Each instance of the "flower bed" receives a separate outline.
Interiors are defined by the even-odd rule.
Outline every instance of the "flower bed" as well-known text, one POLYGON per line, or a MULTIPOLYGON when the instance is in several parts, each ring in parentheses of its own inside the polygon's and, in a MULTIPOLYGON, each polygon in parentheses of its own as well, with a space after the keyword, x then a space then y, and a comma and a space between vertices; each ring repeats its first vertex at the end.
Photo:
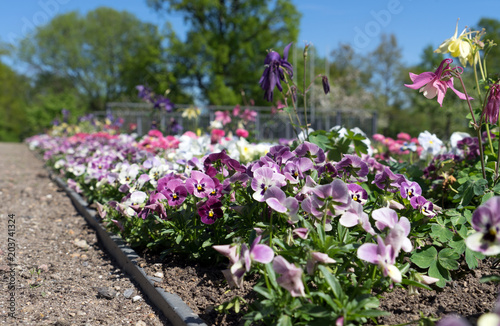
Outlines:
MULTIPOLYGON (((302 131, 290 145, 259 145, 224 137, 219 131, 203 138, 189 132, 180 137, 166 136, 155 129, 138 141, 130 135, 111 135, 107 133, 77 134, 66 137, 37 136, 27 140, 31 148, 40 150, 48 164, 68 180, 68 185, 96 204, 103 223, 135 247, 148 249, 164 258, 176 254, 210 265, 225 260, 228 268, 222 271, 230 285, 237 287, 251 274, 258 279, 254 287, 256 299, 250 303, 237 296, 217 308, 220 313, 238 311, 243 304, 246 308, 245 324, 294 325, 320 324, 355 325, 373 322, 387 313, 379 309, 379 299, 396 288, 445 288, 457 269, 474 270, 485 256, 500 254, 499 145, 493 140, 500 139, 496 125, 498 118, 498 84, 490 81, 480 112, 480 120, 472 108, 470 96, 455 89, 452 80, 461 80, 462 68, 451 66, 452 59, 444 59, 434 73, 411 74, 409 88, 420 89, 427 98, 437 98, 440 105, 448 87, 468 103, 471 110, 471 125, 478 136, 456 133, 446 145, 433 134, 425 131, 415 138, 403 133, 395 140, 376 134, 373 144, 361 131, 336 128, 329 131, 313 131, 298 123, 302 131), (258 153, 263 146, 265 150, 254 160, 248 152, 258 153)), ((272 101, 274 87, 283 92, 282 82, 290 87, 291 66, 287 61, 288 45, 282 57, 272 50, 266 59, 266 69, 260 82, 267 100, 272 101)), ((480 48, 473 48, 472 38, 465 36, 448 42, 464 42, 469 45, 473 63, 480 48)), ((286 108, 292 122, 296 106, 295 92, 289 90, 291 106, 286 108)), ((325 94, 329 91, 328 79, 322 77, 325 94)), ((218 120, 227 121, 228 114, 219 113, 218 120)), ((421 322, 434 323, 432 318, 423 316, 421 322)), ((492 312, 482 319, 500 318, 492 312)))

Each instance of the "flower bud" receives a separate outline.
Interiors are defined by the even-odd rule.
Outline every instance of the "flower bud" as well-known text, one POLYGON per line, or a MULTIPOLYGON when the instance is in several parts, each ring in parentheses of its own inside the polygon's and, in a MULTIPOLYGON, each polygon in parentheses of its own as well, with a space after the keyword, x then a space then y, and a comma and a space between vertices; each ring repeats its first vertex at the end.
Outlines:
POLYGON ((325 95, 329 93, 330 91, 330 87, 329 82, 327 76, 322 76, 322 80, 323 88, 325 95))

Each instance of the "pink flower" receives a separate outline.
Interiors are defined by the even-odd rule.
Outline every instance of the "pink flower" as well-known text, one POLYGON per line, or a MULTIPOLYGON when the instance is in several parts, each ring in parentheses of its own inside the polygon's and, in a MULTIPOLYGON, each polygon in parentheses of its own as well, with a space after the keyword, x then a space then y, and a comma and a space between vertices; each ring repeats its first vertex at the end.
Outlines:
MULTIPOLYGON (((419 89, 427 99, 432 99, 437 96, 437 101, 442 107, 442 102, 448 88, 451 88, 460 99, 465 100, 467 96, 455 89, 453 85, 453 76, 450 71, 455 70, 459 68, 450 68, 450 64, 454 61, 448 58, 443 60, 438 68, 435 72, 425 72, 418 75, 409 72, 409 74, 413 84, 405 84, 406 87, 414 89, 419 89)), ((473 99, 470 96, 469 99, 473 99)))
POLYGON ((236 105, 233 109, 233 113, 232 111, 234 117, 237 117, 240 113, 240 105, 236 105))
POLYGON ((372 136, 374 140, 379 142, 383 142, 385 138, 386 137, 381 134, 375 134, 372 136))
POLYGON ((241 114, 241 118, 246 122, 256 122, 257 112, 253 110, 245 109, 243 113, 241 114))
POLYGON ((237 129, 236 131, 236 135, 243 138, 247 138, 249 134, 249 132, 247 130, 243 129, 237 129))
POLYGON ((406 141, 410 141, 411 140, 411 136, 408 133, 400 132, 397 136, 398 139, 406 141))
POLYGON ((148 133, 149 136, 158 138, 163 137, 163 134, 161 133, 162 132, 156 129, 152 129, 154 130, 150 130, 148 133))
POLYGON ((230 113, 227 111, 216 111, 215 114, 215 119, 216 121, 220 121, 223 125, 225 125, 231 122, 231 120, 230 113))
POLYGON ((211 132, 211 143, 218 143, 225 135, 225 134, 224 130, 220 129, 213 129, 211 132))

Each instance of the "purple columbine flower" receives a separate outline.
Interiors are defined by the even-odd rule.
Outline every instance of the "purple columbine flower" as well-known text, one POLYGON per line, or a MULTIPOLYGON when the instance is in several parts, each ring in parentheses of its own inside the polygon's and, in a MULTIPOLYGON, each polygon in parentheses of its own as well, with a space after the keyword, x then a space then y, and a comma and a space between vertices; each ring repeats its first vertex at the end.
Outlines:
POLYGON ((173 108, 174 110, 174 105, 169 99, 162 96, 157 96, 154 103, 154 109, 159 109, 164 110, 167 112, 172 112, 173 108))
POLYGON ((415 196, 411 198, 410 203, 414 209, 418 209, 423 215, 429 217, 433 217, 437 215, 434 211, 434 206, 432 202, 428 201, 422 196, 415 196))
POLYGON ((377 236, 377 244, 370 243, 366 243, 362 245, 358 248, 357 254, 358 258, 364 260, 373 264, 378 264, 381 269, 384 276, 389 276, 392 281, 399 283, 402 281, 402 275, 398 268, 394 265, 397 254, 394 248, 390 244, 386 245, 380 236, 377 236))
POLYGON ((281 256, 274 257, 273 268, 275 272, 282 275, 276 280, 278 284, 290 292, 293 297, 305 297, 305 288, 301 278, 303 273, 302 269, 297 267, 293 264, 289 263, 286 259, 281 256))
POLYGON ((269 52, 265 59, 265 69, 259 81, 259 85, 264 91, 264 98, 269 102, 273 102, 273 91, 276 86, 281 93, 283 89, 280 81, 285 81, 285 74, 289 75, 290 79, 293 77, 293 69, 292 65, 288 61, 288 53, 292 43, 289 43, 284 49, 283 58, 281 58, 280 54, 274 51, 269 51, 269 52))
POLYGON ((198 213, 201 217, 201 221, 205 224, 212 224, 219 218, 223 217, 222 204, 218 199, 212 197, 207 200, 200 205, 198 209, 198 213))
POLYGON ((411 200, 411 198, 415 196, 419 196, 422 194, 422 190, 420 186, 417 182, 405 181, 401 183, 400 189, 400 193, 402 197, 403 198, 407 198, 411 200))
POLYGON ((472 226, 477 232, 467 237, 466 244, 469 249, 480 252, 486 255, 495 255, 500 253, 500 196, 489 198, 483 205, 480 205, 474 212, 472 216, 472 226))
POLYGON ((329 93, 330 91, 330 86, 327 76, 322 76, 322 82, 323 88, 325 95, 329 93))
POLYGON ((254 176, 251 183, 251 188, 255 191, 253 194, 253 198, 258 201, 261 202, 265 201, 265 194, 268 189, 273 186, 281 187, 286 185, 285 176, 281 175, 283 174, 275 173, 272 168, 266 167, 261 167, 254 171, 254 176))
POLYGON ((194 195, 196 197, 200 198, 204 198, 208 196, 215 188, 215 184, 211 177, 199 171, 193 170, 191 173, 191 177, 186 180, 185 184, 187 189, 189 193, 194 195))
POLYGON ((496 83, 491 86, 489 91, 487 103, 485 108, 483 112, 486 121, 492 124, 496 124, 498 120, 499 115, 500 101, 500 84, 496 83))

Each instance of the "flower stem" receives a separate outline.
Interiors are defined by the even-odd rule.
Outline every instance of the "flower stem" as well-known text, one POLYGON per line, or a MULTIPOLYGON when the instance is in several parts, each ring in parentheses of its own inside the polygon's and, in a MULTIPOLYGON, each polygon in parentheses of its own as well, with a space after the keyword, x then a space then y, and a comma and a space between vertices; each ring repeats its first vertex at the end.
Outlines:
POLYGON ((304 51, 304 64, 303 83, 303 94, 304 108, 305 128, 305 140, 308 140, 308 135, 309 137, 308 131, 309 127, 308 129, 307 110, 306 91, 306 76, 307 51, 304 51))
POLYGON ((474 129, 475 129, 478 135, 478 141, 480 153, 480 157, 482 170, 483 179, 486 179, 485 165, 484 160, 484 152, 482 144, 481 130, 481 126, 477 124, 474 114, 466 88, 464 84, 463 80, 460 75, 457 75, 457 76, 461 83, 466 99, 471 115, 473 122, 474 129))

